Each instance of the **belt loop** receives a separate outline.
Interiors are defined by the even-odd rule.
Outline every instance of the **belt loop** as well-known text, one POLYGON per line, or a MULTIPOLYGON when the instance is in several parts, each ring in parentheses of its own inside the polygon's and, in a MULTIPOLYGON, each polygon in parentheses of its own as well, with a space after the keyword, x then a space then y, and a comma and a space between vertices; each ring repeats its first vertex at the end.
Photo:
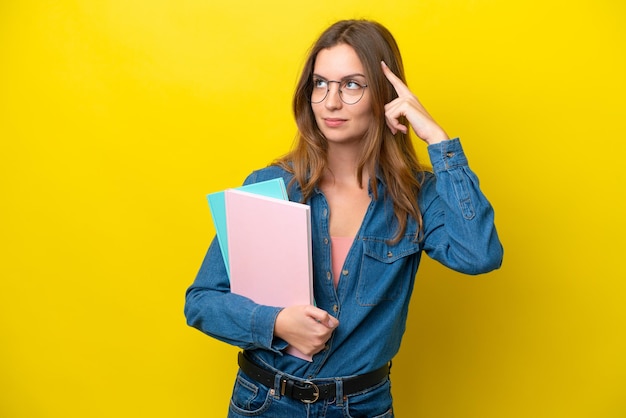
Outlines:
POLYGON ((272 394, 275 399, 280 399, 281 396, 284 396, 284 387, 285 381, 282 374, 280 373, 276 373, 274 377, 274 386, 272 389, 273 394, 272 394))
POLYGON ((336 396, 336 405, 340 407, 343 406, 344 397, 343 390, 343 379, 339 378, 337 378, 336 380, 335 378, 336 393, 335 398, 336 396))

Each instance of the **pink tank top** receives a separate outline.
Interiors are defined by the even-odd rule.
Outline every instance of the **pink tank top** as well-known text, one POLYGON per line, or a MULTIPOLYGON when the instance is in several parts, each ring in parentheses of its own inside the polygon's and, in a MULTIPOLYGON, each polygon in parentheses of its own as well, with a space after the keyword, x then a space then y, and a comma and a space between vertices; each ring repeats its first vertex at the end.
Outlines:
POLYGON ((332 267, 333 279, 335 287, 337 287, 339 280, 341 276, 343 266, 354 239, 350 237, 331 237, 331 253, 332 267))

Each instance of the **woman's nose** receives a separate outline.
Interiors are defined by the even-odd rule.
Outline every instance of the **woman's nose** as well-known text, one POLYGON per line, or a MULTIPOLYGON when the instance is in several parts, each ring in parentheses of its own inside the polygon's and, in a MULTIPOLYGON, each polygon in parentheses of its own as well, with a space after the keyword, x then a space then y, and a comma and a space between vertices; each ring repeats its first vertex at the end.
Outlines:
POLYGON ((338 83, 330 83, 328 92, 325 104, 327 108, 337 108, 341 107, 342 103, 340 96, 340 87, 338 83))

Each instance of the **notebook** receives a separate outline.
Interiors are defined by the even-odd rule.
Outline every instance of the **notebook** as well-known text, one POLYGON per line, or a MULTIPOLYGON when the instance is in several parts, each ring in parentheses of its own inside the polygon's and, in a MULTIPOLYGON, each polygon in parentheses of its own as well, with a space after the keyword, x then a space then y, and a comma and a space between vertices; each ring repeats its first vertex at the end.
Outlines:
MULTIPOLYGON (((259 304, 280 307, 295 305, 314 304, 312 264, 310 207, 307 205, 233 189, 224 191, 230 268, 231 291, 249 298, 259 304)), ((311 361, 311 357, 305 356, 289 346, 287 352, 301 358, 311 361)))
MULTIPOLYGON (((220 249, 223 257, 227 272, 230 276, 229 266, 228 243, 224 195, 224 191, 212 193, 207 195, 209 206, 214 223, 217 238, 220 245, 220 249)), ((288 200, 285 184, 283 178, 277 178, 271 180, 245 185, 235 189, 242 190, 271 197, 288 200)))

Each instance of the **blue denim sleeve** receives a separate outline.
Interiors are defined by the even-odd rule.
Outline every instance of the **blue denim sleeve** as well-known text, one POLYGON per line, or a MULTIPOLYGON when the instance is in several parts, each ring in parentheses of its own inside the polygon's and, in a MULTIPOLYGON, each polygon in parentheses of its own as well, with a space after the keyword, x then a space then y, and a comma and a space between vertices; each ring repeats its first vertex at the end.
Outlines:
POLYGON ((422 246, 429 256, 454 270, 468 274, 481 274, 499 268, 502 262, 503 250, 494 223, 494 210, 480 189, 478 178, 470 169, 459 138, 428 146, 428 150, 434 173, 427 176, 420 194, 420 205, 422 212, 424 230, 422 246))
MULTIPOLYGON (((286 347, 287 343, 273 336, 275 320, 281 308, 256 304, 252 300, 230 292, 229 280, 219 246, 218 240, 214 238, 208 250, 194 282, 187 290, 184 310, 185 316, 189 325, 217 339, 244 349, 254 349, 261 348, 278 352, 286 347)), ((245 181, 249 183, 254 182, 254 174, 245 181)))

